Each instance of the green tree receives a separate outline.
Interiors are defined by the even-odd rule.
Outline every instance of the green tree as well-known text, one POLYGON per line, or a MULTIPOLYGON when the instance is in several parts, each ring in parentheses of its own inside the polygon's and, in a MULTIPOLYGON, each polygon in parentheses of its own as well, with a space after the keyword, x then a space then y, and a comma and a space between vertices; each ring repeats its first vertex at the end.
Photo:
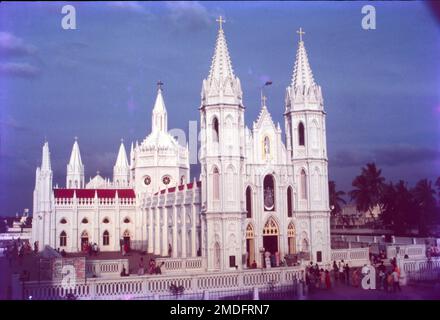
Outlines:
POLYGON ((435 222, 436 218, 436 211, 437 209, 435 195, 436 193, 432 186, 432 182, 426 179, 423 179, 418 182, 412 192, 414 196, 415 202, 418 208, 418 218, 417 220, 419 228, 419 234, 426 235, 428 232, 428 226, 435 222))
POLYGON ((342 211, 341 205, 346 203, 345 199, 342 197, 346 194, 345 193, 344 191, 337 191, 336 189, 336 185, 334 181, 329 181, 329 199, 331 211, 331 216, 335 216, 341 213, 342 211))
POLYGON ((384 224, 392 228, 395 234, 403 235, 407 233, 408 228, 416 224, 415 217, 418 216, 414 213, 419 211, 415 201, 413 195, 408 188, 404 181, 400 180, 397 184, 393 185, 391 182, 383 187, 381 202, 383 207, 383 211, 381 217, 384 224))
POLYGON ((376 167, 375 163, 369 163, 364 167, 362 168, 361 175, 357 176, 353 181, 352 186, 356 188, 349 192, 351 199, 355 201, 357 210, 361 212, 369 212, 372 217, 374 217, 373 212, 374 208, 378 205, 380 205, 380 201, 382 196, 382 192, 384 187, 385 181, 381 174, 381 170, 376 167))

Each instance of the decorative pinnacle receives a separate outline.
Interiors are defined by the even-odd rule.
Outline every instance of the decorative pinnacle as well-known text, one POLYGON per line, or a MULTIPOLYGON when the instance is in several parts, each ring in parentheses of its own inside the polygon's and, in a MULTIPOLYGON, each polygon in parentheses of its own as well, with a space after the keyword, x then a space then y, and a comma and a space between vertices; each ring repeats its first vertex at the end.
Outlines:
POLYGON ((164 83, 160 80, 157 82, 158 90, 162 90, 162 87, 164 83))

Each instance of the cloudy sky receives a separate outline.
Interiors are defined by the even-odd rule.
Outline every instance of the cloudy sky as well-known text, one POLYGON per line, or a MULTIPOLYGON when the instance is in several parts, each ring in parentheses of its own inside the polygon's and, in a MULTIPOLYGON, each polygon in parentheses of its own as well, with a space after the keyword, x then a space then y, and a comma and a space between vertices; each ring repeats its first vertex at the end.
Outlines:
MULTIPOLYGON (((225 30, 235 73, 241 80, 246 108, 246 121, 249 126, 259 113, 259 88, 268 78, 274 82, 267 92, 269 109, 274 119, 284 127, 283 117, 285 88, 290 82, 298 39, 295 31, 301 26, 306 32, 304 39, 315 78, 322 87, 327 115, 327 136, 330 178, 336 181, 338 188, 349 191, 352 179, 366 162, 374 161, 381 167, 386 178, 392 180, 404 179, 411 185, 421 178, 433 178, 440 175, 440 36, 439 23, 428 6, 422 2, 376 3, 377 30, 362 30, 361 23, 363 2, 354 3, 244 2, 76 3, 77 30, 64 30, 61 26, 63 3, 3 3, 0 9, 0 215, 14 214, 26 207, 31 208, 36 166, 41 162, 41 148, 45 138, 49 141, 54 172, 54 183, 64 187, 66 167, 74 137, 78 136, 87 179, 99 170, 103 176, 110 176, 121 137, 128 143, 143 139, 151 129, 150 116, 156 93, 156 81, 163 80, 170 128, 188 129, 188 122, 200 119, 198 112, 202 79, 208 75, 218 26, 215 20, 218 15, 226 16, 225 30)), ((198 175, 198 167, 192 167, 192 175, 198 175)))

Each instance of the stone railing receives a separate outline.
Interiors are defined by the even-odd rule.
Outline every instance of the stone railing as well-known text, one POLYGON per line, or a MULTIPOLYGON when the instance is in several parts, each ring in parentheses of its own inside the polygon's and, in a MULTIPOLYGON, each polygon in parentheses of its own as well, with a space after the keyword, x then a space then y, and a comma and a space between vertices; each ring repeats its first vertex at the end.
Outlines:
POLYGON ((113 206, 117 204, 121 206, 131 206, 136 205, 136 198, 56 198, 54 203, 58 206, 71 206, 75 205, 92 207, 97 205, 102 206, 113 206))
POLYGON ((339 262, 339 261, 343 260, 348 263, 352 267, 361 266, 367 263, 369 263, 369 248, 357 248, 355 249, 332 249, 331 252, 331 260, 339 262))
POLYGON ((126 271, 129 272, 129 264, 128 259, 121 259, 117 260, 86 260, 86 276, 91 278, 92 277, 103 277, 110 278, 119 277, 122 271, 123 267, 125 267, 126 271))
POLYGON ((397 257, 397 249, 399 253, 399 254, 402 258, 406 255, 407 255, 409 259, 425 259, 426 257, 426 246, 423 244, 419 244, 417 245, 413 244, 411 245, 397 245, 387 246, 387 258, 390 259, 397 257))
POLYGON ((156 265, 161 265, 161 272, 166 274, 173 273, 184 273, 204 270, 204 259, 201 257, 194 257, 192 258, 184 258, 186 259, 178 258, 175 259, 171 258, 160 258, 156 259, 156 265))
POLYGON ((436 257, 429 260, 425 258, 426 259, 399 259, 399 266, 401 270, 401 274, 403 274, 405 279, 404 283, 416 281, 427 281, 440 280, 440 257, 436 257))
POLYGON ((120 277, 116 279, 89 278, 84 281, 75 283, 74 288, 63 288, 61 282, 55 283, 48 281, 42 282, 34 281, 21 284, 17 279, 13 279, 12 293, 14 299, 24 299, 43 300, 55 300, 64 299, 68 293, 74 294, 77 299, 92 299, 96 300, 107 299, 123 299, 141 297, 145 299, 170 295, 170 289, 172 285, 183 286, 185 293, 195 293, 224 290, 236 287, 245 289, 262 288, 271 285, 275 286, 288 284, 292 284, 295 279, 304 281, 304 267, 281 267, 270 269, 257 269, 227 272, 196 273, 181 275, 151 275, 120 277))

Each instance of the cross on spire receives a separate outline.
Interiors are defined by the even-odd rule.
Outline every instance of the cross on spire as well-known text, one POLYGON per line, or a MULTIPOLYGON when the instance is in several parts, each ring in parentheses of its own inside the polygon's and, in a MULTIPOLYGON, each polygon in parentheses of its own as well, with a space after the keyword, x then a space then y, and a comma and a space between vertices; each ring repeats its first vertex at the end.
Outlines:
POLYGON ((219 25, 221 31, 222 29, 222 24, 226 22, 226 20, 224 20, 222 16, 219 16, 219 18, 215 20, 218 22, 219 22, 219 25))
POLYGON ((157 82, 158 89, 161 90, 164 83, 160 80, 157 82))
POLYGON ((266 103, 267 97, 263 95, 262 98, 262 105, 265 106, 266 106, 266 103))
POLYGON ((302 37, 305 33, 301 27, 300 28, 297 32, 296 30, 296 33, 299 34, 300 40, 300 42, 304 41, 302 39, 302 37))

